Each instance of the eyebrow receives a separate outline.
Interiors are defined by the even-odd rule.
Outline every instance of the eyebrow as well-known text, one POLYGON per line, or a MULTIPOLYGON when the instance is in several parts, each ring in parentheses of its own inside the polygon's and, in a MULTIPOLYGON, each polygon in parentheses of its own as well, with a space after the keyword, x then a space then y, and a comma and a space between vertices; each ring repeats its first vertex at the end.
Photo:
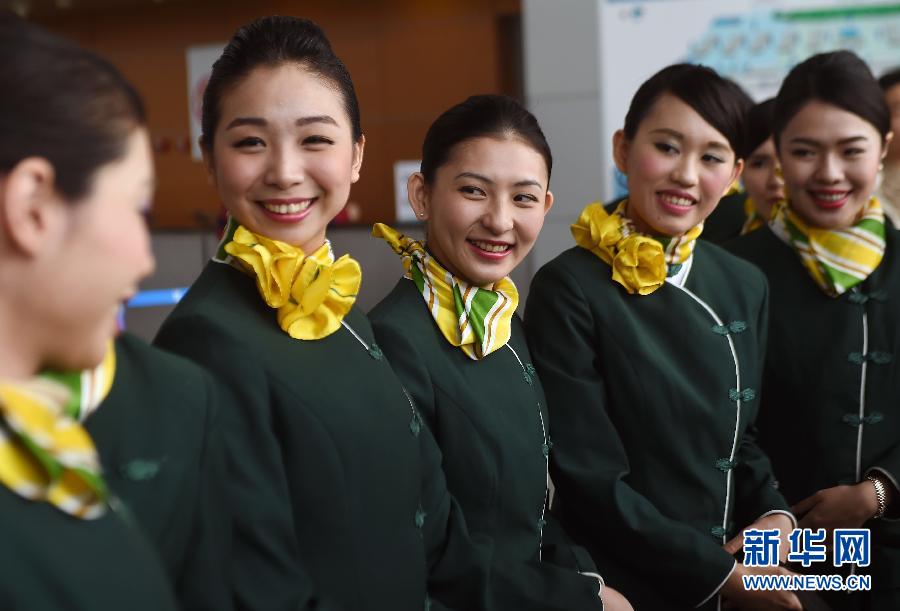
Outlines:
MULTIPOLYGON (((226 126, 226 130, 241 126, 248 125, 262 127, 267 126, 268 122, 264 119, 259 117, 237 117, 226 126)), ((328 115, 317 115, 315 116, 301 117, 295 121, 295 126, 300 127, 316 123, 323 123, 337 126, 338 125, 334 118, 328 115)))
MULTIPOLYGON (((662 133, 683 141, 684 139, 684 135, 676 130, 669 128, 658 128, 650 132, 651 134, 656 133, 662 133)), ((717 141, 708 141, 706 147, 722 150, 724 151, 731 150, 730 146, 724 143, 717 141)))
MULTIPOLYGON (((790 144, 805 144, 818 147, 823 146, 822 142, 814 139, 801 137, 790 139, 790 144)), ((836 143, 840 145, 847 144, 861 141, 866 142, 870 139, 862 135, 859 135, 841 139, 836 143)))
POLYGON ((323 123, 337 126, 338 124, 335 119, 328 115, 318 115, 316 116, 303 117, 295 121, 295 125, 299 127, 315 123, 323 123))
MULTIPOLYGON (((493 180, 483 175, 474 172, 470 172, 463 172, 457 175, 454 179, 466 178, 470 178, 482 181, 488 184, 495 184, 493 180)), ((535 186, 539 188, 543 188, 539 181, 532 179, 527 179, 516 182, 512 185, 516 187, 535 186)))

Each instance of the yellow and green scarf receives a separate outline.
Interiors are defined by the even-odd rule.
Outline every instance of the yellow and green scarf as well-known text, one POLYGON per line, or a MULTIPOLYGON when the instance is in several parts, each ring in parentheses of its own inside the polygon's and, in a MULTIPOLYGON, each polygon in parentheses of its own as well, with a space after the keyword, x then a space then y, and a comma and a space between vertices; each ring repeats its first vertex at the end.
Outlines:
POLYGON ((38 374, 43 378, 55 381, 65 386, 70 392, 70 396, 64 408, 64 413, 71 418, 83 422, 95 411, 110 392, 115 375, 116 359, 114 342, 110 342, 103 360, 97 367, 79 372, 60 372, 48 370, 38 374))
POLYGON ((25 383, 0 383, 0 481, 12 491, 29 500, 48 502, 68 514, 81 519, 97 519, 105 513, 108 491, 102 477, 99 458, 94 443, 80 423, 100 404, 110 391, 115 371, 115 352, 111 343, 103 362, 96 368, 73 374, 45 372, 25 383))
POLYGON ((308 256, 300 248, 256 234, 231 219, 215 260, 230 264, 255 277, 258 290, 268 306, 276 309, 279 326, 293 338, 303 340, 319 340, 338 330, 344 317, 351 309, 357 297, 361 283, 361 270, 359 264, 347 254, 335 260, 329 241, 308 256))
POLYGON ((405 276, 413 281, 446 340, 452 345, 460 348, 470 359, 480 360, 507 344, 510 338, 512 319, 518 304, 518 292, 512 280, 507 277, 496 282, 491 289, 477 287, 455 276, 441 266, 428 252, 422 243, 401 234, 385 224, 378 223, 373 226, 372 234, 385 240, 401 258, 406 272, 405 276))
POLYGON ((875 270, 882 260, 885 249, 885 228, 884 213, 877 198, 872 197, 866 205, 859 220, 852 226, 842 229, 822 229, 808 226, 791 207, 789 200, 777 203, 773 211, 770 226, 774 233, 797 252, 803 265, 817 285, 829 296, 836 297, 862 282, 875 270))
POLYGON ((692 255, 697 239, 703 228, 702 222, 681 236, 670 237, 666 236, 650 237, 637 231, 632 221, 625 216, 627 200, 623 200, 610 215, 601 202, 594 202, 585 207, 576 223, 571 226, 571 231, 577 245, 590 251, 612 267, 612 280, 623 286, 629 294, 648 295, 656 291, 664 284, 667 277, 677 274, 692 255))

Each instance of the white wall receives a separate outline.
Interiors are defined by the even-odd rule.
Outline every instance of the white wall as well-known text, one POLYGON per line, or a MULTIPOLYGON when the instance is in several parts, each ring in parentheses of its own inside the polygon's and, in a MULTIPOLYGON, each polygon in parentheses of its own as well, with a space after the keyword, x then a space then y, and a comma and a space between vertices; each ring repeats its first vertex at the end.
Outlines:
POLYGON ((601 168, 607 167, 606 155, 610 145, 602 141, 599 48, 599 0, 523 0, 522 4, 526 102, 541 124, 553 152, 554 164, 551 186, 556 202, 548 216, 542 233, 530 258, 529 277, 542 265, 564 250, 574 245, 569 228, 585 205, 600 198, 603 179, 601 168))

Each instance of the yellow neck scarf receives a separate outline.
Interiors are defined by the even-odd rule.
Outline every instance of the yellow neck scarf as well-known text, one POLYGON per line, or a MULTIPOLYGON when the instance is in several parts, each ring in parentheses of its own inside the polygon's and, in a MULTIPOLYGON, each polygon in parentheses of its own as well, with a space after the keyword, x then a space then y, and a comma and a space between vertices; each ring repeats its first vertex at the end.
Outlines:
POLYGON ((221 249, 231 257, 217 259, 234 264, 255 277, 260 294, 269 306, 276 309, 279 326, 293 338, 303 340, 316 340, 326 337, 339 329, 343 318, 352 308, 361 284, 361 270, 359 264, 346 254, 335 261, 329 241, 308 256, 300 248, 255 234, 231 220, 221 249))
POLYGON ((697 239, 703 228, 703 223, 691 228, 684 236, 652 238, 636 231, 632 222, 624 216, 627 205, 627 199, 619 204, 612 214, 607 213, 602 203, 596 202, 589 204, 582 212, 577 222, 570 227, 577 245, 590 251, 612 267, 612 280, 623 286, 629 294, 649 295, 661 287, 668 276, 674 275, 691 256, 697 239))
POLYGON ((745 198, 744 207, 744 211, 746 219, 740 231, 740 235, 744 235, 762 227, 766 225, 765 221, 757 212, 755 204, 749 195, 745 198))
POLYGON ((518 292, 513 282, 508 277, 500 280, 490 289, 479 288, 460 279, 443 268, 426 250, 422 243, 412 239, 381 223, 376 223, 373 228, 373 236, 383 238, 401 258, 406 272, 405 276, 413 281, 424 299, 431 314, 445 338, 451 345, 459 347, 470 359, 479 360, 506 345, 511 335, 511 323, 518 304, 518 292))
POLYGON ((49 502, 66 513, 82 519, 95 519, 105 514, 108 492, 101 474, 100 462, 92 440, 80 423, 107 395, 111 387, 115 369, 115 352, 111 343, 107 355, 97 368, 74 374, 44 373, 22 384, 0 383, 0 482, 19 495, 30 500, 49 502))
POLYGON ((808 226, 790 206, 790 200, 779 202, 773 209, 770 227, 775 234, 797 252, 803 265, 816 283, 828 296, 837 297, 866 279, 880 265, 885 249, 885 227, 884 214, 878 199, 874 197, 867 203, 859 220, 852 226, 842 229, 822 229, 808 226))

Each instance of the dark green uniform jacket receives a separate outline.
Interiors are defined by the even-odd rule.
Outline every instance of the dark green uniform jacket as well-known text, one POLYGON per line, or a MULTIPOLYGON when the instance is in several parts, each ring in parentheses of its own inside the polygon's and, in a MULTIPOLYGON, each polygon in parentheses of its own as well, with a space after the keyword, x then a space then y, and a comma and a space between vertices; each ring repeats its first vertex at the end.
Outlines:
POLYGON ((523 589, 513 576, 493 569, 491 541, 472 542, 458 508, 446 488, 439 448, 376 344, 367 318, 355 307, 344 319, 346 326, 319 341, 294 340, 277 326, 276 312, 263 302, 252 278, 225 264, 210 263, 159 332, 157 343, 201 362, 236 395, 238 409, 221 415, 229 454, 230 501, 235 529, 231 576, 239 607, 256 611, 274 609, 421 610, 429 598, 459 609, 518 609, 541 596, 539 580, 523 589))
MULTIPOLYGON (((858 482, 873 468, 885 473, 897 488, 900 476, 900 281, 900 234, 888 224, 886 257, 867 280, 838 298, 828 297, 814 282, 794 251, 765 227, 728 245, 732 251, 757 265, 767 276, 772 293, 769 343, 764 378, 765 393, 759 421, 760 441, 771 457, 781 491, 794 504, 821 489, 858 482)), ((872 557, 869 569, 876 597, 893 597, 891 602, 873 608, 900 609, 900 522, 882 518, 864 525, 872 529, 872 557)), ((896 517, 900 501, 896 500, 889 517, 896 517)), ((830 564, 820 568, 825 573, 837 573, 830 564)))
POLYGON ((176 607, 169 583, 157 555, 137 526, 110 510, 97 520, 83 520, 72 517, 48 503, 28 501, 0 484, 0 604, 2 611, 173 611, 176 607))
POLYGON ((610 278, 610 266, 580 246, 568 250, 542 268, 535 277, 529 294, 525 322, 533 358, 546 390, 555 444, 550 470, 557 490, 554 511, 573 539, 589 549, 608 585, 620 589, 638 610, 677 609, 716 604, 717 593, 736 563, 720 546, 740 528, 769 512, 788 508, 774 487, 769 462, 754 442, 757 391, 762 368, 766 323, 766 282, 758 270, 708 243, 699 241, 689 266, 682 267, 683 289, 671 281, 649 296, 630 295, 610 278))
POLYGON ((131 513, 160 554, 176 592, 181 609, 227 611, 231 606, 224 565, 230 533, 223 493, 224 477, 224 454, 216 429, 217 399, 211 376, 191 362, 152 347, 125 333, 116 340, 116 373, 109 396, 85 422, 99 452, 106 482, 131 513))
POLYGON ((744 209, 744 204, 747 197, 747 192, 740 192, 724 196, 719 202, 714 210, 705 221, 701 238, 717 244, 721 244, 739 236, 741 230, 747 219, 744 209))
POLYGON ((548 546, 547 555, 566 555, 565 543, 547 540, 554 535, 544 528, 547 484, 547 454, 550 448, 545 396, 533 369, 520 320, 513 316, 510 343, 479 361, 472 360, 459 348, 446 341, 412 280, 401 279, 389 295, 369 314, 377 339, 432 431, 442 451, 448 488, 461 506, 469 529, 474 533, 482 533, 494 539, 494 558, 514 572, 519 566, 528 571, 539 570, 553 587, 548 589, 551 598, 538 608, 601 609, 596 579, 579 575, 577 570, 595 571, 592 561, 579 568, 571 551, 571 566, 563 568, 540 560, 542 537, 548 546))

